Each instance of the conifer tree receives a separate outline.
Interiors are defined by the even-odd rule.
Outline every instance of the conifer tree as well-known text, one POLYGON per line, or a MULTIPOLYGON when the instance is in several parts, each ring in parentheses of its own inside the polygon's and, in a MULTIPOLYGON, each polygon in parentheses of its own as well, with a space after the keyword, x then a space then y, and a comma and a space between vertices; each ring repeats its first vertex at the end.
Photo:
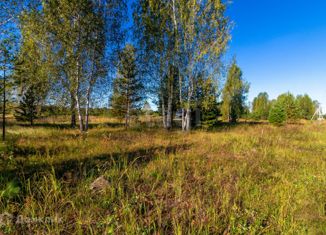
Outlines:
POLYGON ((120 54, 120 59, 118 67, 118 74, 113 84, 113 93, 111 98, 111 102, 112 114, 117 117, 121 118, 125 118, 125 126, 128 127, 130 122, 130 116, 138 111, 142 106, 142 102, 144 98, 144 87, 140 78, 137 67, 135 55, 135 48, 131 45, 127 45, 120 54))
POLYGON ((196 86, 196 98, 197 108, 202 111, 201 112, 201 123, 202 127, 207 128, 211 127, 217 124, 218 118, 220 115, 219 105, 217 101, 217 85, 215 84, 214 83, 213 79, 209 78, 207 79, 199 78, 197 83, 196 86))
POLYGON ((23 95, 21 101, 20 99, 19 105, 15 111, 14 117, 15 115, 16 120, 21 121, 28 121, 32 127, 34 123, 34 121, 38 116, 38 107, 40 100, 40 98, 38 94, 38 89, 35 88, 37 87, 31 86, 26 91, 23 95))
POLYGON ((286 113, 286 121, 289 122, 296 122, 299 118, 299 109, 294 96, 289 92, 287 93, 282 94, 277 98, 277 102, 279 102, 283 107, 286 113))
POLYGON ((314 114, 316 110, 317 107, 315 103, 309 96, 310 95, 304 94, 306 95, 299 95, 296 97, 296 101, 299 111, 299 117, 303 119, 310 120, 314 114))
POLYGON ((269 122, 275 125, 283 125, 286 121, 286 112, 281 102, 277 101, 276 101, 274 105, 272 107, 269 113, 269 117, 268 118, 269 122))

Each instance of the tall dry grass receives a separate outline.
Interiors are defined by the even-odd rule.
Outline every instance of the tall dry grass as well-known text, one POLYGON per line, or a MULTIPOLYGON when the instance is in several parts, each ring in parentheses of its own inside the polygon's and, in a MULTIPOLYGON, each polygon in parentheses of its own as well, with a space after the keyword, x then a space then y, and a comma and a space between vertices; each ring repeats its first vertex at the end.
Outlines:
POLYGON ((200 130, 189 133, 183 133, 177 130, 168 132, 156 127, 151 128, 141 124, 127 130, 114 120, 97 120, 98 125, 94 125, 88 133, 83 135, 64 126, 42 125, 32 128, 12 125, 9 130, 9 141, 4 145, 0 146, 2 153, 0 182, 1 186, 0 212, 13 214, 14 217, 2 224, 0 228, 3 233, 78 234, 324 234, 326 230, 326 126, 310 123, 280 127, 272 127, 265 123, 253 125, 247 124, 232 126, 225 125, 209 132, 200 130), (103 176, 109 181, 109 186, 104 192, 93 192, 89 186, 99 176, 103 176))

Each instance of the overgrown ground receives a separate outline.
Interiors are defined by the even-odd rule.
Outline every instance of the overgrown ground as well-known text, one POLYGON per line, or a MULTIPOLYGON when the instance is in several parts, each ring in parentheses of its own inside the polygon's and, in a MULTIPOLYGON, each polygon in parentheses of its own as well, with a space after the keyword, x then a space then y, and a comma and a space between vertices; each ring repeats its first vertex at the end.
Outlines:
POLYGON ((1 217, 0 230, 5 233, 74 234, 219 234, 326 234, 326 125, 313 123, 280 127, 274 127, 267 124, 243 124, 236 126, 224 126, 208 132, 198 130, 187 134, 176 131, 168 132, 156 127, 151 128, 139 126, 126 130, 118 124, 101 120, 101 124, 95 125, 86 135, 80 135, 77 130, 68 129, 65 125, 40 124, 33 128, 14 125, 9 127, 9 140, 6 145, 1 144, 0 213, 9 213, 1 217), (104 192, 94 192, 89 185, 98 177, 103 175, 110 183, 104 192))

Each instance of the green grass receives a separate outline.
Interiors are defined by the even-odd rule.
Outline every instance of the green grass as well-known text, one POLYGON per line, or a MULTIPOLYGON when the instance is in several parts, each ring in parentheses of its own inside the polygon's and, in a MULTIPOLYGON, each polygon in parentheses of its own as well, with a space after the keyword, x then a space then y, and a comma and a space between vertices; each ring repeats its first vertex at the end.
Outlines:
POLYGON ((9 129, 9 141, 1 145, 0 212, 13 214, 17 217, 0 226, 0 231, 5 233, 86 234, 293 234, 326 234, 326 126, 309 123, 304 125, 294 125, 282 127, 274 127, 267 124, 248 125, 249 124, 220 128, 208 132, 199 130, 187 134, 177 131, 167 132, 157 128, 143 128, 139 127, 126 130, 118 125, 106 124, 95 126, 87 134, 81 135, 78 131, 54 126, 21 127, 13 124, 9 129), (93 192, 89 185, 100 175, 105 176, 110 185, 104 192, 93 192), (17 223, 19 218, 25 222, 17 223))

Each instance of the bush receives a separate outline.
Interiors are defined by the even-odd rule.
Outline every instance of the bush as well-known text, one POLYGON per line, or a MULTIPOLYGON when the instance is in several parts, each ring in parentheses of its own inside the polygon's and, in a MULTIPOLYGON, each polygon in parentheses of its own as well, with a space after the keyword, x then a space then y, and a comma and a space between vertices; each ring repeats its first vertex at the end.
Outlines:
POLYGON ((277 102, 271 109, 269 113, 269 119, 268 117, 269 122, 275 125, 283 125, 286 121, 287 118, 285 109, 283 107, 280 103, 277 102))

